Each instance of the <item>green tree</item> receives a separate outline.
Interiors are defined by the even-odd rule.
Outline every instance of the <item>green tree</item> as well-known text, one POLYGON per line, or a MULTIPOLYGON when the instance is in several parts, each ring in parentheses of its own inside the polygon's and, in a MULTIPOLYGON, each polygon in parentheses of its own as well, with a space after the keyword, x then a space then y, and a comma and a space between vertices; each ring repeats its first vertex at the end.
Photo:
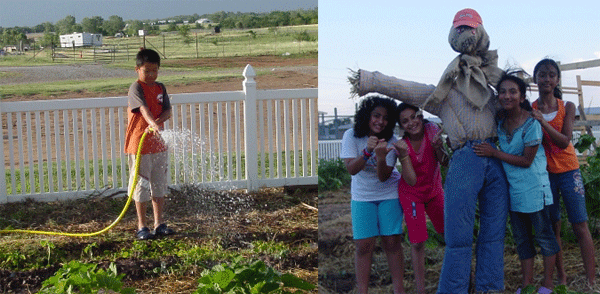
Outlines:
POLYGON ((45 32, 43 36, 39 42, 37 44, 43 47, 50 47, 53 45, 58 47, 59 46, 59 38, 58 34, 51 32, 45 32))
POLYGON ((192 41, 191 37, 189 35, 191 29, 189 25, 186 24, 181 26, 177 27, 178 33, 183 39, 183 41, 186 45, 191 43, 192 41))
POLYGON ((87 32, 97 34, 102 34, 104 33, 103 26, 104 19, 99 16, 95 16, 91 18, 83 18, 81 25, 83 32, 87 32))
POLYGON ((174 23, 169 23, 169 24, 166 30, 168 32, 177 31, 178 29, 177 30, 177 25, 174 23))
POLYGON ((123 31, 125 26, 125 22, 124 22, 122 17, 116 15, 112 15, 109 19, 104 21, 103 25, 103 29, 106 33, 108 35, 112 36, 119 32, 123 31))
POLYGON ((135 36, 139 35, 138 32, 140 30, 144 29, 144 23, 138 20, 134 20, 129 23, 129 25, 126 30, 128 35, 132 36, 136 35, 135 36))
POLYGON ((4 29, 1 35, 0 36, 0 43, 3 45, 18 45, 21 41, 26 42, 27 42, 27 38, 25 34, 17 31, 13 29, 4 29))
POLYGON ((44 22, 44 23, 36 25, 34 28, 34 31, 38 33, 54 32, 55 30, 55 26, 50 22, 44 22))
POLYGON ((75 16, 69 15, 68 16, 58 21, 57 20, 56 27, 58 30, 59 35, 60 34, 70 34, 77 31, 77 26, 75 16))

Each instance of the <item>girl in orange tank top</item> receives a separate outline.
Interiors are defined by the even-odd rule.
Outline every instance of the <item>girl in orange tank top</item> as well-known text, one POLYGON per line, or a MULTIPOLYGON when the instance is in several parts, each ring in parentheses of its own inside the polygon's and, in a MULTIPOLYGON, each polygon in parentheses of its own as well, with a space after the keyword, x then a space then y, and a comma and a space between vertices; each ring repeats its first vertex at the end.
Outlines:
MULTIPOLYGON (((585 192, 576 154, 571 142, 575 112, 575 105, 571 102, 565 102, 561 100, 562 94, 558 86, 560 79, 560 70, 558 65, 554 60, 544 59, 535 66, 533 78, 539 89, 539 98, 532 105, 533 109, 532 116, 541 123, 544 133, 543 144, 546 154, 550 181, 554 203, 549 210, 550 216, 558 243, 562 247, 561 242, 560 201, 561 195, 567 211, 568 218, 571 223, 580 246, 583 263, 589 288, 595 288, 595 250, 587 222, 587 214, 585 202, 585 192)), ((563 254, 561 250, 556 256, 556 265, 559 284, 566 284, 566 273, 564 267, 563 254)))

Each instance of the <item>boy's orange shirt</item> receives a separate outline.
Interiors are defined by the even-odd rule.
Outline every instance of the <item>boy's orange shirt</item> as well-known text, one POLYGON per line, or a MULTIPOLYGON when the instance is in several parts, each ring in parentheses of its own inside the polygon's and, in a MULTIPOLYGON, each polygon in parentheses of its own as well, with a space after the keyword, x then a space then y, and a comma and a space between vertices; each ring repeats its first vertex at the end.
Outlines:
MULTIPOLYGON (((139 142, 144 132, 149 125, 144 118, 140 110, 140 106, 147 106, 154 117, 158 118, 162 112, 171 108, 169 97, 163 84, 156 82, 152 85, 148 85, 138 80, 130 86, 128 96, 128 124, 125 139, 125 144, 124 151, 128 154, 137 154, 139 142)), ((155 133, 149 133, 146 137, 140 154, 147 154, 167 151, 167 147, 155 133)), ((158 125, 162 128, 162 123, 158 125)))

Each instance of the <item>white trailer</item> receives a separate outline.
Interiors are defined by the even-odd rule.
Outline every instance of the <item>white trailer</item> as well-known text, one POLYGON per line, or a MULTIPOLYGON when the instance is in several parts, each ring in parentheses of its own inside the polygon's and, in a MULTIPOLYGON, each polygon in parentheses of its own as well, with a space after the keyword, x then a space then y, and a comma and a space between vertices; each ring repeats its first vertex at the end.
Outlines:
POLYGON ((76 33, 64 35, 60 35, 60 41, 61 47, 65 48, 91 46, 102 46, 102 34, 97 34, 87 33, 83 33, 76 33))

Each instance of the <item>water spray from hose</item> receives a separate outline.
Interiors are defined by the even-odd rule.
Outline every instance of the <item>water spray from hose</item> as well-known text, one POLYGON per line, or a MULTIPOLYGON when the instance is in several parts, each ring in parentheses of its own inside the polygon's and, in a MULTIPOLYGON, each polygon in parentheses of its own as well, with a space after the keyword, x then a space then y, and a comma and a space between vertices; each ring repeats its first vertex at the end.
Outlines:
MULTIPOLYGON (((0 230, 0 234, 7 233, 17 233, 38 234, 59 236, 82 237, 89 237, 98 235, 106 232, 114 227, 123 217, 130 206, 134 190, 134 188, 130 189, 127 201, 123 209, 120 214, 115 221, 108 226, 103 229, 99 231, 87 233, 75 233, 61 232, 43 231, 35 230, 13 229, 0 230)), ((134 177, 132 187, 136 187, 139 179, 139 169, 141 154, 143 143, 148 132, 144 132, 139 142, 136 156, 135 165, 134 177)), ((151 128, 147 129, 151 132, 158 132, 151 128)))

